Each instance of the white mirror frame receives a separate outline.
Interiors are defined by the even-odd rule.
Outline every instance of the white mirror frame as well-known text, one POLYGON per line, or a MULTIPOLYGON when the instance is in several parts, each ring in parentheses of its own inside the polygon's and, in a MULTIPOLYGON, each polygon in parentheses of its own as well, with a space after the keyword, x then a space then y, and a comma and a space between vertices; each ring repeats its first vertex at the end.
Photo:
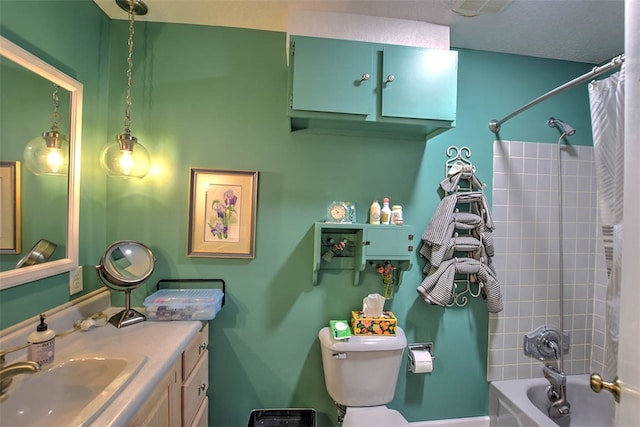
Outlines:
POLYGON ((80 177, 82 108, 83 94, 83 85, 74 79, 3 37, 0 35, 0 55, 37 74, 70 92, 69 168, 68 175, 67 239, 66 246, 66 258, 47 262, 17 269, 8 270, 0 273, 0 290, 9 288, 37 280, 75 270, 79 264, 79 187, 80 177))

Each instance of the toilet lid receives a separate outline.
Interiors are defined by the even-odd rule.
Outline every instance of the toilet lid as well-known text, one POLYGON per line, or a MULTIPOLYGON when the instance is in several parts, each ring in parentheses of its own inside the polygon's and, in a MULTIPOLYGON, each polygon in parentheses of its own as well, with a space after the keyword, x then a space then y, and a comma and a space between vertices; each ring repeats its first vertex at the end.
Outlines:
POLYGON ((390 409, 385 406, 376 406, 374 407, 351 407, 347 408, 342 427, 410 427, 408 421, 396 410, 390 409))

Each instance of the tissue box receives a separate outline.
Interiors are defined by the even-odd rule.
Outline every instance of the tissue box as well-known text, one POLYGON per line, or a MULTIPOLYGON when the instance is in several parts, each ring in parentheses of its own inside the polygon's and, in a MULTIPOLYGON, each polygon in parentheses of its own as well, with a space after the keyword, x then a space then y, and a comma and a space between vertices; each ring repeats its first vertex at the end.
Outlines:
POLYGON ((365 317, 363 311, 352 311, 352 317, 351 321, 352 331, 353 335, 396 335, 397 320, 394 314, 389 311, 383 311, 383 317, 365 317))
POLYGON ((149 320, 213 320, 220 309, 223 295, 222 289, 164 289, 156 292, 145 299, 143 303, 146 310, 146 315, 149 320))

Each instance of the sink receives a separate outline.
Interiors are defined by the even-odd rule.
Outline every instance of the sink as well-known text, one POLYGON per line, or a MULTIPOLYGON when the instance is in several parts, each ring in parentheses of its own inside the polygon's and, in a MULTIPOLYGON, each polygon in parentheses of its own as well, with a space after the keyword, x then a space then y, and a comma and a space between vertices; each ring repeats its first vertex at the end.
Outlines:
POLYGON ((0 405, 0 424, 9 426, 59 425, 70 426, 84 426, 92 422, 108 404, 139 370, 145 360, 145 356, 133 355, 84 355, 66 359, 38 373, 30 375, 22 375, 14 377, 14 383, 9 388, 7 397, 0 405))

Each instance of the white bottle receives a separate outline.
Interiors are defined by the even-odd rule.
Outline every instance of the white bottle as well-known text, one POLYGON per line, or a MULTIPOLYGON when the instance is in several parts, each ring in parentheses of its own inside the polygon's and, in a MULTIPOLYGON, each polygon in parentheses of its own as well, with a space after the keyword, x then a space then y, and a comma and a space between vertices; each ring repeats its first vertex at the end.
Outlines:
POLYGON ((403 225, 403 217, 402 206, 400 205, 393 205, 391 211, 391 223, 398 225, 403 225))
POLYGON ((389 199, 384 197, 383 202, 383 206, 381 210, 380 217, 380 223, 383 224, 390 224, 391 212, 391 210, 389 206, 389 199))
POLYGON ((369 223, 372 224, 380 224, 381 214, 381 210, 380 205, 377 200, 374 200, 370 207, 369 223))
POLYGON ((50 330, 44 320, 46 315, 42 314, 40 316, 40 323, 37 327, 36 331, 28 335, 28 342, 30 345, 28 348, 28 360, 37 362, 44 365, 54 362, 55 352, 55 341, 56 333, 51 328, 50 330))

